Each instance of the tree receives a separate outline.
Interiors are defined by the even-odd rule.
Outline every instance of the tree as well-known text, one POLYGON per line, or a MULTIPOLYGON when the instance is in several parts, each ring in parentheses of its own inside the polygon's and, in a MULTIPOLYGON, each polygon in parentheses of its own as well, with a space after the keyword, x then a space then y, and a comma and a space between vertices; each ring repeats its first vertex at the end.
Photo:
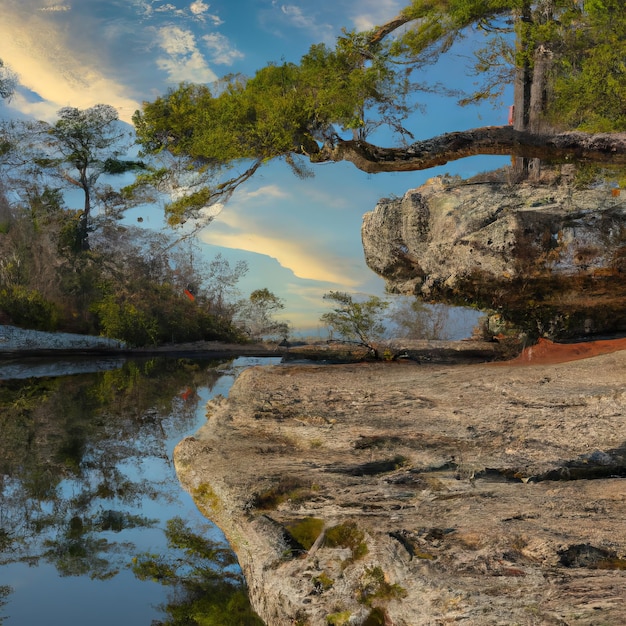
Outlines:
POLYGON ((393 337, 409 339, 445 339, 445 329, 449 319, 450 309, 444 305, 427 305, 414 297, 400 299, 389 316, 394 326, 392 333, 393 337))
POLYGON ((102 174, 120 174, 130 170, 144 168, 141 162, 120 159, 132 144, 131 136, 120 123, 116 109, 110 105, 99 104, 83 110, 71 107, 58 110, 59 119, 53 125, 45 122, 23 123, 14 140, 14 155, 13 164, 21 163, 21 170, 26 169, 35 177, 50 175, 64 186, 80 189, 83 195, 83 204, 79 220, 77 237, 80 249, 89 249, 88 237, 93 220, 92 213, 95 206, 99 205, 105 212, 116 216, 126 205, 127 200, 109 186, 98 184, 102 174))
POLYGON ((355 342, 365 347, 377 358, 378 352, 374 345, 375 341, 381 338, 385 331, 383 321, 385 312, 389 305, 388 302, 376 296, 372 296, 361 302, 357 301, 348 293, 335 291, 331 291, 324 295, 324 299, 334 303, 333 311, 322 314, 320 320, 329 327, 332 333, 336 333, 342 339, 355 342))
POLYGON ((249 268, 247 262, 242 260, 238 261, 232 266, 228 260, 223 257, 219 252, 208 264, 206 273, 207 279, 206 291, 210 311, 216 314, 231 317, 234 313, 236 305, 232 299, 240 293, 237 284, 241 278, 247 274, 249 268))
POLYGON ((0 58, 0 98, 3 99, 8 100, 12 97, 18 82, 17 76, 0 58))
POLYGON ((251 339, 260 340, 265 338, 278 339, 286 339, 289 333, 289 326, 287 322, 274 319, 274 315, 285 308, 282 300, 266 288, 253 291, 247 300, 240 302, 234 318, 235 324, 242 328, 251 339))
POLYGON ((167 522, 166 535, 170 552, 176 550, 181 554, 175 558, 146 553, 134 559, 133 572, 139 580, 151 580, 175 589, 177 593, 164 609, 169 614, 162 626, 173 626, 185 624, 201 624, 207 626, 263 626, 262 622, 251 607, 243 578, 234 567, 237 563, 235 556, 228 548, 190 529, 181 518, 173 518, 167 522))
POLYGON ((286 159, 298 174, 306 174, 305 162, 348 161, 365 172, 406 171, 425 169, 471 155, 484 154, 518 156, 516 168, 525 176, 529 159, 554 160, 572 159, 626 165, 626 101, 624 97, 623 55, 626 23, 626 6, 619 0, 541 0, 414 0, 398 16, 366 33, 344 32, 334 47, 314 45, 298 64, 267 65, 248 80, 240 76, 228 77, 213 88, 184 84, 137 112, 134 117, 139 139, 148 154, 169 154, 209 177, 189 194, 178 195, 169 210, 175 224, 194 218, 213 203, 222 201, 269 159, 286 159), (487 46, 476 50, 475 71, 485 80, 474 94, 461 94, 461 105, 500 97, 505 86, 515 84, 515 110, 513 126, 479 128, 412 143, 413 136, 406 124, 420 89, 434 89, 413 79, 416 73, 448 52, 453 44, 474 29, 487 33, 487 46), (368 142, 373 131, 384 123, 402 139, 398 147, 384 147, 368 142), (584 105, 570 104, 573 87, 587 84, 584 105), (606 89, 611 92, 610 106, 603 106, 606 89), (565 110, 567 123, 553 127, 565 110), (589 127, 590 111, 598 117, 589 127), (608 46, 595 45, 608 39, 608 46), (236 166, 240 173, 231 175, 236 166))

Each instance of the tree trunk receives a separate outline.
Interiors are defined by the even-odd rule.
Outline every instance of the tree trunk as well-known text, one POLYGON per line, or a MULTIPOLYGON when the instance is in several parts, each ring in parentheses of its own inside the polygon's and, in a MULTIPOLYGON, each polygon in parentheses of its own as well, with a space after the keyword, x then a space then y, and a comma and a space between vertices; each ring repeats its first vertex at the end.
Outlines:
POLYGON ((79 229, 78 234, 80 241, 80 249, 85 251, 90 249, 88 237, 89 235, 89 225, 91 206, 91 190, 89 182, 87 178, 87 171, 86 168, 80 171, 80 186, 82 187, 84 194, 84 209, 79 221, 79 229))
MULTIPOLYGON (((519 13, 518 30, 516 41, 518 62, 514 79, 514 97, 513 128, 517 131, 527 131, 529 128, 531 92, 533 79, 533 75, 528 48, 528 39, 526 32, 531 22, 532 18, 530 1, 527 0, 519 13)), ((530 160, 524 156, 512 155, 512 168, 515 180, 522 180, 528 177, 530 160)))
POLYGON ((449 133, 400 148, 384 148, 362 141, 344 141, 322 146, 317 152, 309 153, 303 152, 315 163, 330 161, 348 161, 363 171, 370 173, 424 170, 469 156, 484 155, 512 155, 519 157, 566 162, 587 162, 616 165, 626 165, 626 133, 589 134, 580 132, 550 133, 532 133, 528 131, 518 131, 510 126, 493 126, 449 133))

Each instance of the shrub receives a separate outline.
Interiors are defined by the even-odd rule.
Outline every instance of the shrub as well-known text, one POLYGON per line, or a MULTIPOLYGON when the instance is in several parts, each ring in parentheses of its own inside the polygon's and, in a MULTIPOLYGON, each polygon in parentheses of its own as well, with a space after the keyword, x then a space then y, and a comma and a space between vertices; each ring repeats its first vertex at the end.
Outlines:
POLYGON ((58 318, 58 310, 56 305, 44 298, 39 292, 19 286, 12 286, 0 289, 0 311, 10 318, 11 322, 16 325, 25 328, 44 331, 51 331, 56 330, 58 318))

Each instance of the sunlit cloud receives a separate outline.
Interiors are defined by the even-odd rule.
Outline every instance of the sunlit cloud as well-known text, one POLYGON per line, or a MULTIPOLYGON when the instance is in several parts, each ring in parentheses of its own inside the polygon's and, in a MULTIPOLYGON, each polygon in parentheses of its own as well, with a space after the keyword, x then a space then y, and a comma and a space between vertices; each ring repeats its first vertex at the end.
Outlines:
POLYGON ((190 11, 195 15, 202 15, 209 10, 210 6, 201 0, 196 0, 190 4, 190 11))
POLYGON ((245 250, 275 258, 281 266, 292 271, 295 276, 299 278, 345 285, 355 285, 359 282, 346 276, 342 268, 338 267, 336 259, 326 257, 323 250, 312 242, 308 242, 288 236, 282 237, 258 230, 245 229, 246 223, 240 223, 232 217, 232 213, 222 212, 219 218, 219 222, 215 222, 201 234, 201 240, 209 244, 229 248, 245 250), (224 223, 229 227, 228 231, 220 231, 218 223, 224 223))
POLYGON ((70 50, 65 30, 51 27, 49 14, 32 15, 24 11, 7 11, 0 23, 0 58, 7 59, 12 69, 17 73, 20 84, 29 94, 24 96, 25 90, 20 90, 7 106, 25 115, 32 115, 40 119, 51 120, 58 109, 65 106, 85 108, 101 103, 108 103, 118 108, 121 118, 128 122, 140 104, 130 96, 128 88, 113 78, 108 78, 94 50, 70 50))
POLYGON ((337 285, 357 285, 360 280, 356 277, 350 277, 351 261, 341 258, 326 241, 322 232, 310 231, 307 236, 294 237, 292 229, 284 224, 276 224, 263 217, 274 203, 281 201, 290 201, 291 195, 284 189, 276 185, 267 185, 253 191, 238 193, 236 197, 201 234, 201 240, 208 244, 262 254, 277 260, 282 267, 290 270, 298 278, 325 282, 337 285))
POLYGON ((213 63, 223 65, 231 65, 236 61, 245 57, 242 53, 233 47, 225 36, 219 33, 212 33, 201 37, 210 53, 210 58, 213 63))
POLYGON ((165 26, 158 30, 159 46, 169 56, 156 59, 157 67, 167 73, 170 81, 177 83, 184 81, 203 83, 217 81, 217 75, 209 68, 206 60, 198 48, 195 36, 191 31, 183 29, 177 26, 165 26))
POLYGON ((249 191, 242 191, 237 195, 238 204, 242 204, 253 199, 258 198, 264 200, 284 198, 288 198, 290 195, 283 189, 277 185, 265 185, 255 190, 249 191))

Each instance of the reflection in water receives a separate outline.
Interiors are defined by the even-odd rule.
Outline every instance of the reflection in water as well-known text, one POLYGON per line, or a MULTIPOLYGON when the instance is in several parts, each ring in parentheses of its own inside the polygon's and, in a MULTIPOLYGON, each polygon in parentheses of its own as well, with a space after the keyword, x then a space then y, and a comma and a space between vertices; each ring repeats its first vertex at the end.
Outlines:
MULTIPOLYGON (((180 439, 196 430, 204 420, 204 405, 210 396, 220 393, 226 396, 235 372, 213 364, 176 359, 154 359, 126 362, 121 368, 73 376, 0 380, 0 621, 3 626, 44 623, 49 626, 84 623, 108 625, 115 621, 126 624, 231 624, 201 615, 203 607, 211 611, 211 599, 198 603, 198 598, 210 592, 216 598, 215 605, 232 600, 242 617, 238 624, 247 624, 249 609, 240 573, 222 535, 201 517, 190 498, 180 490, 171 460, 173 447, 180 439), (169 576, 147 574, 149 562, 166 568, 169 576), (211 573, 208 581, 201 581, 199 572, 211 573)), ((242 358, 234 364, 238 367, 248 364, 242 358)))
POLYGON ((146 553, 134 559, 133 571, 140 580, 157 580, 160 584, 175 587, 179 592, 164 608, 170 618, 165 624, 191 624, 190 616, 202 616, 201 624, 227 626, 263 626, 263 622, 251 610, 245 590, 243 577, 236 566, 237 562, 234 553, 219 543, 196 533, 189 529, 180 517, 167 521, 166 535, 170 549, 184 550, 185 558, 181 558, 146 553))

